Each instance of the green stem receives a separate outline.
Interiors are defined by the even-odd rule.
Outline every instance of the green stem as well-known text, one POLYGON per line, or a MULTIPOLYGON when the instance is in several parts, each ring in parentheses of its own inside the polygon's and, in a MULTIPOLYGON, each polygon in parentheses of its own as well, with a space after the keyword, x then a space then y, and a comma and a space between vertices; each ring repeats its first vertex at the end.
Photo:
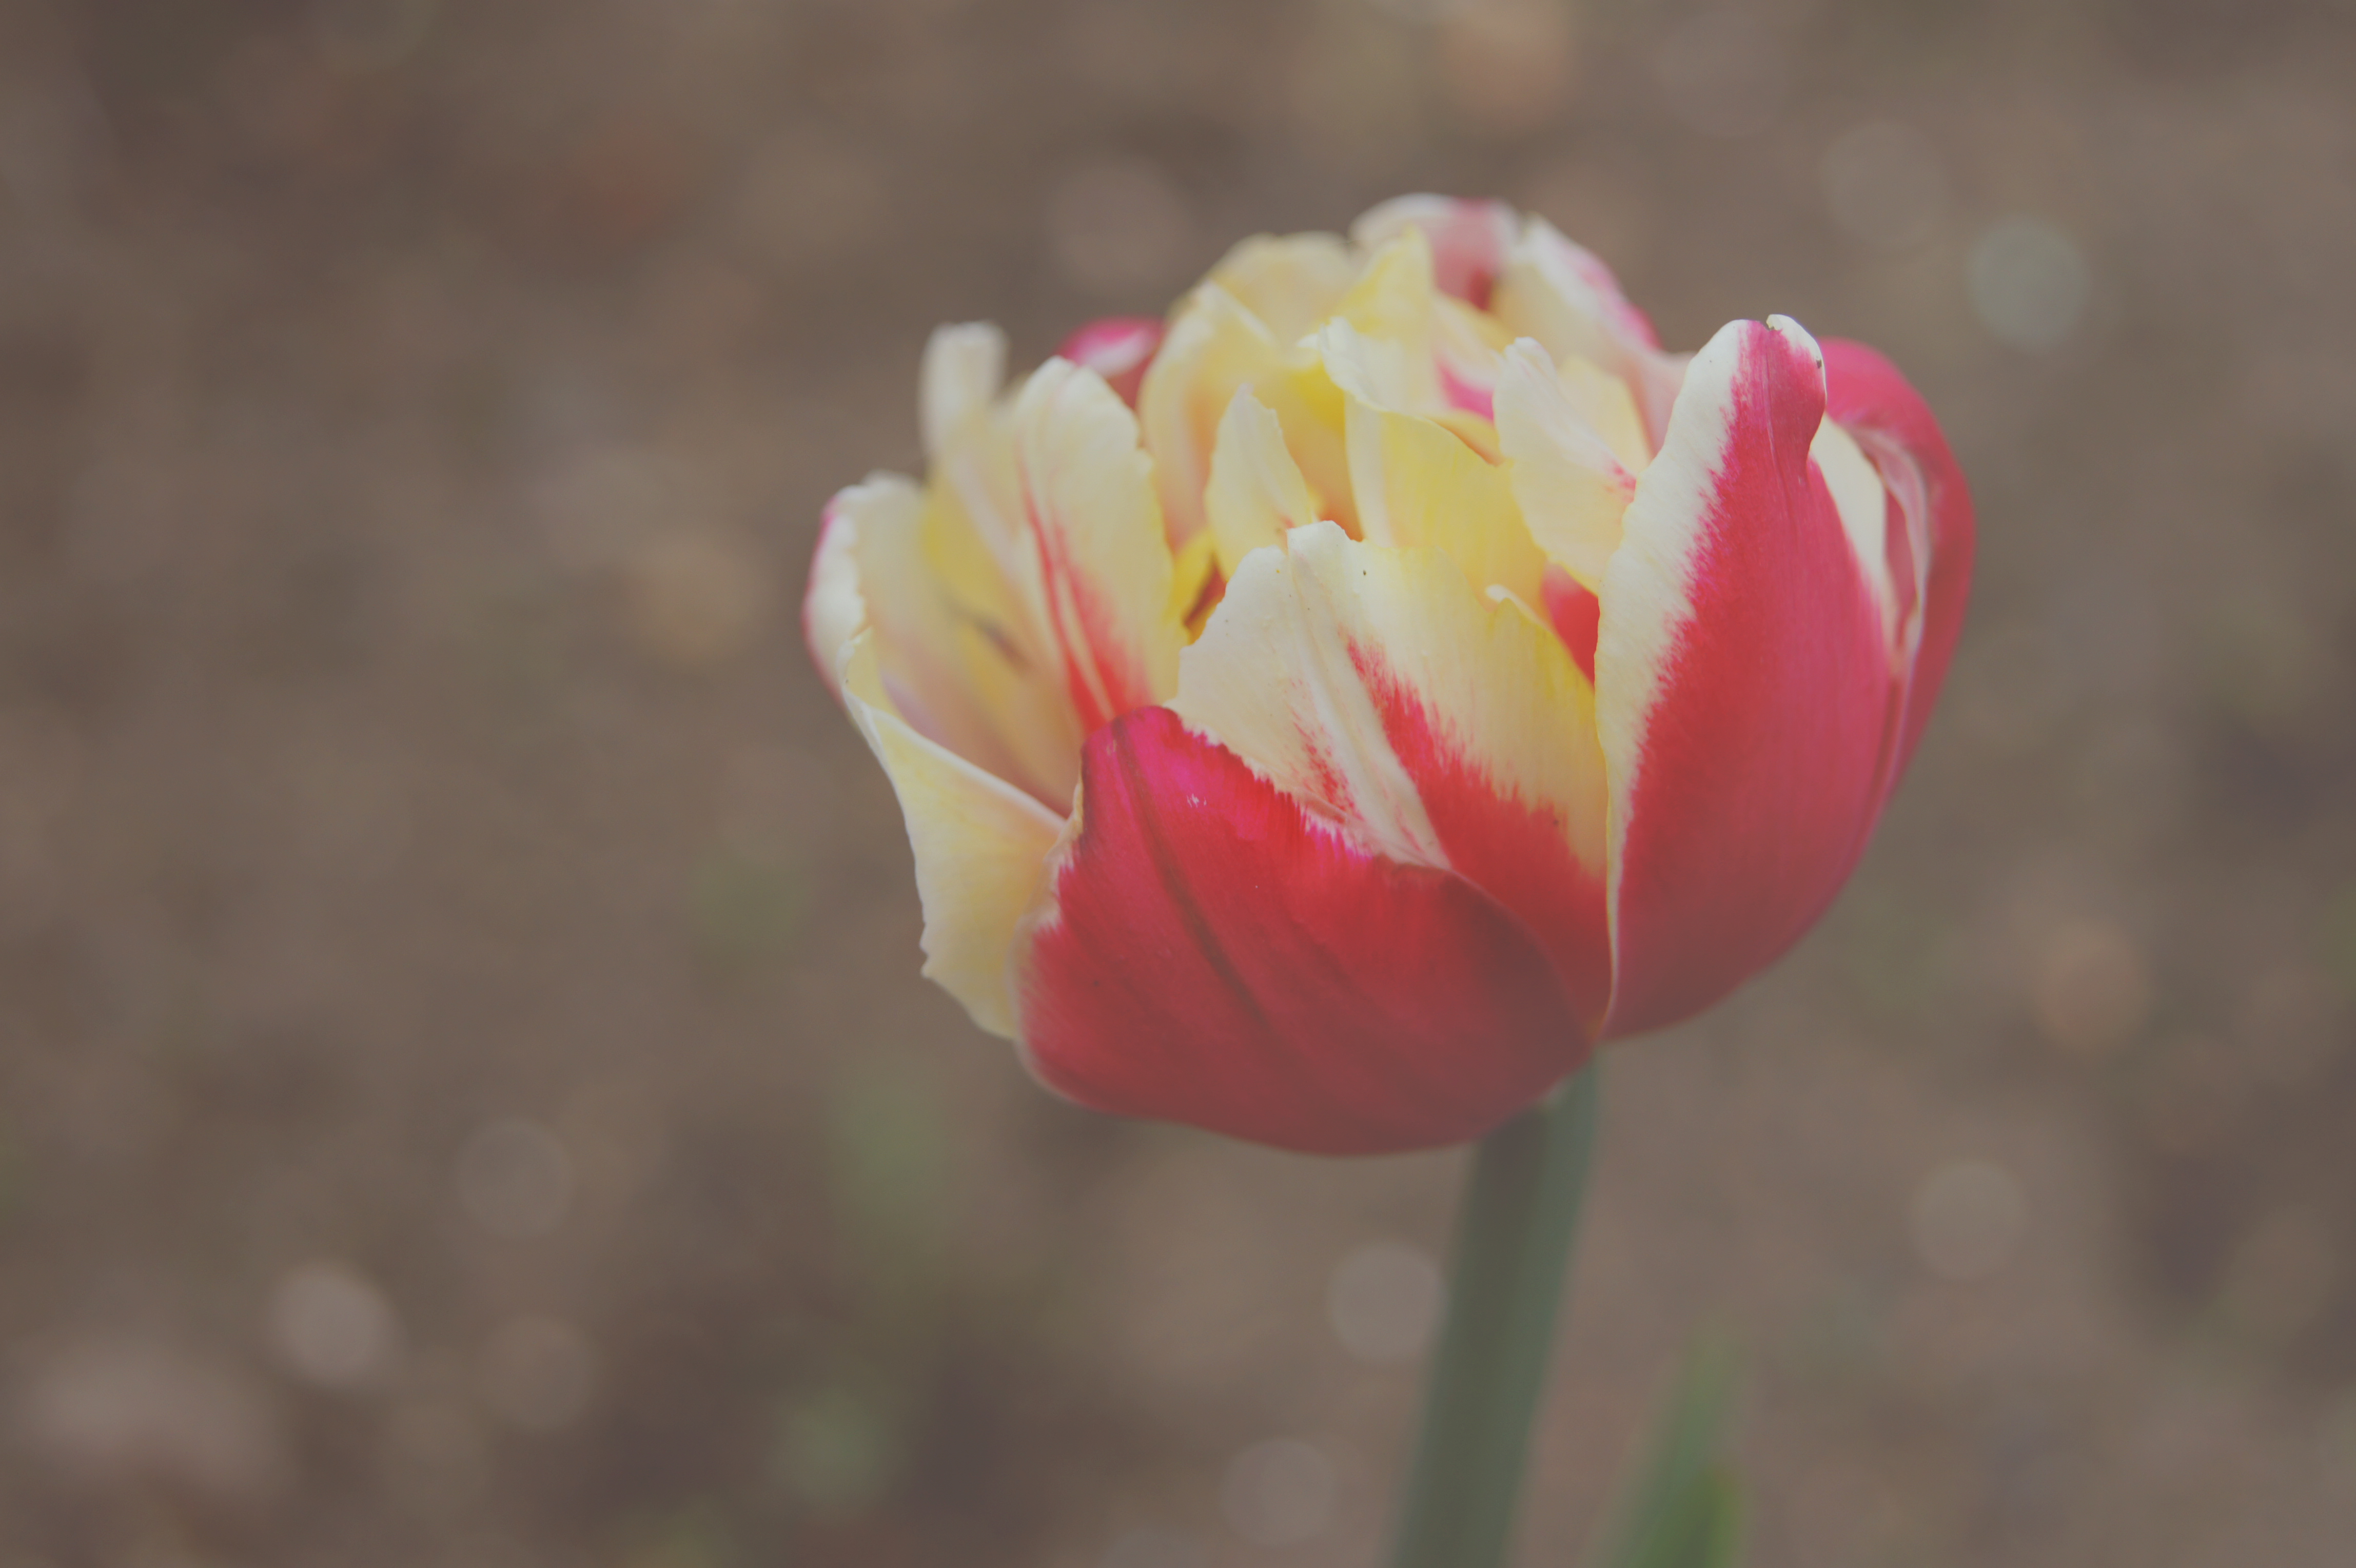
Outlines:
POLYGON ((1428 1378, 1425 1406, 1391 1558, 1392 1568, 1500 1568, 1509 1545, 1529 1434, 1543 1388, 1569 1259, 1574 1241, 1598 1121, 1599 1077, 1591 1063, 1540 1104, 1493 1133, 1479 1145, 1460 1214, 1445 1325, 1428 1378))

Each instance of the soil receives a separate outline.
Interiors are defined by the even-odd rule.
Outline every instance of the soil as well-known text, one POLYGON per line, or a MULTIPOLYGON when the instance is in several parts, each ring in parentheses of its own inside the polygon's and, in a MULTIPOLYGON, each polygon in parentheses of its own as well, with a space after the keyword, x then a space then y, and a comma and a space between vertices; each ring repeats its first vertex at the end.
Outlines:
POLYGON ((824 499, 873 468, 915 466, 916 356, 937 322, 994 317, 1027 364, 1091 316, 1157 311, 1242 234, 1325 227, 1403 190, 1496 194, 1540 210, 1608 259, 1675 348, 1769 311, 1888 350, 1937 408, 1976 489, 1983 534, 1976 605, 1943 712, 1847 897, 1792 958, 1701 1021, 1608 1054, 1603 1155, 1536 1459, 1520 1562, 1575 1561, 1697 1335, 1724 1335, 1747 1369, 1735 1439, 1759 1568, 2340 1565, 2356 1554, 2356 13, 2321 1, 1738 0, 1717 10, 1628 0, 0 0, 0 1563, 11 1568, 1346 1565, 1375 1562, 1416 1395, 1415 1330, 1462 1155, 1319 1163, 1066 1108, 918 976, 916 896, 890 792, 801 652, 794 613, 824 499))

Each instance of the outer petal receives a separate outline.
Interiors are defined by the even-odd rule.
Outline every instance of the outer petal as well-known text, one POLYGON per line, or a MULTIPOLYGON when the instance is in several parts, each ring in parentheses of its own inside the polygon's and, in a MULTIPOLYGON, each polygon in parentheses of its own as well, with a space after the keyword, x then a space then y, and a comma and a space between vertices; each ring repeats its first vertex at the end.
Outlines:
POLYGON ((1189 725, 1231 746, 1283 791, 1387 860, 1453 870, 1482 887, 1536 932, 1583 1019, 1600 1019, 1610 984, 1604 911, 1604 779, 1589 684, 1559 641, 1516 606, 1485 599, 1448 555, 1431 549, 1395 550, 1352 542, 1331 522, 1292 532, 1286 553, 1261 551, 1247 560, 1202 639, 1184 656, 1177 710, 1189 725))
POLYGON ((919 734, 902 719, 885 693, 873 655, 873 632, 855 638, 844 659, 843 691, 847 707, 890 777, 902 806, 912 845, 924 917, 925 973, 957 998, 982 1028, 1011 1037, 1016 1031, 1011 965, 1019 922, 1037 900, 1045 882, 1047 859, 1065 823, 1029 796, 919 734))
POLYGON ((916 730, 1000 779, 1017 784, 1056 811, 1066 810, 1076 781, 1082 730, 1017 597, 969 516, 943 493, 923 494, 904 479, 882 475, 837 497, 829 512, 851 541, 846 551, 865 620, 876 634, 872 656, 896 710, 916 730))
POLYGON ((1730 323, 1694 360, 1660 453, 1641 481, 1602 586, 1597 667, 1601 741, 1611 768, 1615 989, 1607 1033, 1618 1036, 1672 1023, 1715 1001, 1790 946, 1828 905, 1860 854, 1891 778, 1903 690, 1903 650, 1896 645, 1885 556, 1864 542, 1810 452, 1824 426, 1824 371, 1815 343, 1794 323, 1730 323))
POLYGON ((1915 647, 1897 768, 1901 771, 1912 755, 1938 695, 1962 626, 1976 544, 1972 502, 1962 473, 1927 405, 1884 357, 1862 344, 1835 338, 1825 343, 1829 414, 1856 439, 1882 476, 1890 494, 1889 550, 1895 592, 1912 623, 1910 639, 1915 647))
POLYGON ((906 486, 908 481, 890 476, 874 476, 865 487, 850 487, 831 499, 826 507, 802 609, 802 627, 806 645, 821 676, 840 693, 840 664, 845 646, 867 625, 867 609, 859 585, 855 555, 859 530, 857 497, 862 489, 882 483, 906 486))
POLYGON ((1092 736, 1084 763, 1081 823, 1055 865, 1051 904, 1033 925, 1020 960, 1023 1045, 1035 1073, 1051 1087, 1098 1111, 1183 1122, 1253 1141, 1321 1154, 1378 1153, 1443 1144, 1476 1136, 1510 1116, 1582 1060, 1590 1047, 1546 960, 1522 924, 1461 877, 1372 855, 1312 816, 1226 748, 1193 734, 1167 709, 1144 709, 1092 736))

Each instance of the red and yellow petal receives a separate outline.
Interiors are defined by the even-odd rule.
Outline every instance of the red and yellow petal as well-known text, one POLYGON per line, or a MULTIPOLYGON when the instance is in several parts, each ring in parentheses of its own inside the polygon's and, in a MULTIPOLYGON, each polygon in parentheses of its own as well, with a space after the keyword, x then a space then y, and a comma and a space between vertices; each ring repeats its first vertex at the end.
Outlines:
POLYGON ((1600 1020, 1609 991, 1604 845, 1605 778, 1594 726, 1592 690, 1560 641, 1518 605, 1484 596, 1449 556, 1435 549, 1387 549, 1353 542, 1330 521, 1290 532, 1285 552, 1259 551, 1246 561, 1202 638, 1184 656, 1176 710, 1191 726, 1233 748, 1281 791, 1387 860, 1454 871, 1520 918, 1549 955, 1581 1019, 1600 1020))
POLYGON ((1522 922, 1462 877, 1373 854, 1307 811, 1226 748, 1190 731, 1173 712, 1142 709, 1090 737, 1076 827, 1055 860, 1049 900, 1026 930, 1018 960, 1022 1048, 1038 1078, 1073 1100, 1103 1112, 1185 1122, 1256 1142, 1319 1154, 1383 1154, 1474 1138, 1515 1113, 1586 1058, 1588 1038, 1547 957, 1522 922))
POLYGON ((1831 901, 1860 854, 1891 779, 1905 681, 1879 529, 1868 529, 1849 470, 1837 489, 1813 452, 1825 427, 1825 370, 1815 343, 1794 323, 1731 323, 1693 361, 1660 452, 1640 482, 1601 587, 1597 671, 1601 742, 1611 768, 1615 986, 1607 1032, 1615 1037, 1675 1022, 1714 1002, 1791 946, 1831 901))
POLYGON ((1161 701, 1174 692, 1178 652, 1183 639, 1178 611, 1173 608, 1173 565, 1152 483, 1152 463, 1140 446, 1136 419, 1099 376, 1060 360, 1050 360, 1025 384, 1014 410, 1016 510, 1028 549, 1026 577, 1037 622, 1060 669, 1084 733, 1134 708, 1161 701))

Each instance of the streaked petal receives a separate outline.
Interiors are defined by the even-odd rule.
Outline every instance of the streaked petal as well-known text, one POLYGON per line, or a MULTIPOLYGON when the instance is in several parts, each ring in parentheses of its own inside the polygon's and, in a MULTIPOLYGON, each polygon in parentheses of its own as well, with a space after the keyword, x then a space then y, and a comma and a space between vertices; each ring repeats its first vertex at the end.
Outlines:
POLYGON ((962 427, 994 401, 1003 382, 1006 345, 1002 331, 990 323, 975 323, 937 328, 926 343, 920 377, 920 426, 927 458, 937 462, 962 427))
POLYGON ((1560 365, 1577 358, 1595 364, 1628 384, 1656 442, 1665 428, 1683 374, 1683 359, 1663 354, 1649 319, 1625 298, 1609 268, 1599 258, 1569 241, 1541 219, 1532 217, 1509 254, 1491 301, 1491 308, 1511 334, 1538 339, 1560 365))
POLYGON ((843 493, 830 510, 856 532, 850 551, 868 623, 875 632, 872 658, 899 714, 920 733, 995 776, 1020 786, 1055 810, 1066 808, 1076 780, 1081 730, 1063 687, 1037 643, 1021 603, 966 514, 941 492, 925 495, 905 481, 886 475, 843 493))
POLYGON ((1098 373, 1123 401, 1134 408, 1146 370, 1162 340, 1165 324, 1158 317, 1108 317, 1089 323, 1069 336, 1058 350, 1058 356, 1098 373))
POLYGON ((1825 376, 1816 344, 1794 323, 1733 322, 1694 360, 1663 446, 1626 511, 1623 542, 1604 574, 1597 662, 1601 741, 1611 769, 1616 986, 1607 1032, 1617 1036, 1673 1023, 1716 1000, 1788 948, 1830 902, 1863 849, 1890 779, 1903 686, 1879 549, 1868 559, 1811 449, 1824 422, 1825 376))
POLYGON ((1187 730, 1173 712, 1142 709, 1090 737, 1076 831, 1055 858, 1050 904, 1026 932, 1020 961, 1022 1047, 1035 1074, 1072 1100, 1105 1112, 1176 1121, 1281 1147, 1325 1154, 1379 1153, 1437 1145, 1476 1136, 1517 1112, 1586 1058, 1587 1036, 1525 926, 1462 878, 1374 855, 1307 812, 1230 751, 1187 730))
POLYGON ((984 1029, 1012 1038, 1017 1028, 1011 962, 1019 925, 1044 888, 1048 859, 1065 822, 1023 792, 915 731, 900 715, 884 687, 870 631, 855 639, 847 653, 843 693, 846 705, 893 782, 910 837, 923 911, 924 974, 947 989, 984 1029))
POLYGON ((1427 194, 1398 197, 1369 209, 1352 224, 1351 236, 1362 247, 1372 252, 1412 227, 1421 230, 1432 251, 1436 285, 1444 295, 1485 309, 1508 252, 1518 235, 1520 220, 1513 208, 1499 201, 1456 199, 1427 194))
POLYGON ((1184 639, 1172 609, 1173 566, 1152 484, 1152 463, 1140 446, 1137 420, 1098 376, 1062 360, 1049 360, 1024 385, 1014 413, 1023 518, 1034 555, 1040 618, 1065 672, 1071 699, 1085 730, 1092 730, 1133 708, 1163 700, 1175 691, 1177 655, 1184 639))
POLYGON ((1315 500, 1285 442, 1282 427, 1277 415, 1247 389, 1237 392, 1220 425, 1205 500, 1220 569, 1230 580, 1249 552, 1267 545, 1281 545, 1286 531, 1319 521, 1315 500))
POLYGON ((1285 552, 1261 551, 1246 559, 1201 639, 1183 657, 1176 710, 1190 725, 1235 749, 1280 789, 1387 859, 1453 870, 1481 886, 1534 929, 1585 1017, 1600 1016, 1609 984, 1603 908, 1605 777, 1594 731, 1592 690, 1560 642, 1518 606, 1484 597, 1449 555, 1433 549, 1389 549, 1355 542, 1329 521, 1291 532, 1285 552))

